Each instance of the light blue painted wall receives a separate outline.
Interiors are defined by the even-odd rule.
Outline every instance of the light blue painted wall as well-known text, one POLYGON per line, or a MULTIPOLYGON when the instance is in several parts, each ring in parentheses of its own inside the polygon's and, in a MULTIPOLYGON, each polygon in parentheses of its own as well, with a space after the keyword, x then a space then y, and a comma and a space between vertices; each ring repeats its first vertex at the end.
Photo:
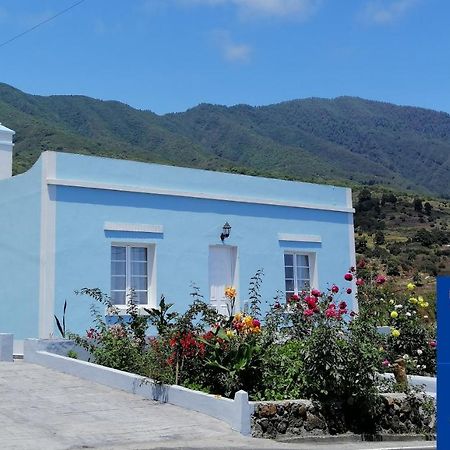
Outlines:
POLYGON ((0 332, 14 333, 15 339, 20 339, 38 335, 39 288, 40 221, 41 185, 41 172, 42 164, 39 160, 27 173, 0 181, 0 303, 1 307, 0 322, 0 332))
POLYGON ((163 189, 218 194, 227 194, 231 196, 244 196, 262 199, 271 199, 340 206, 346 206, 346 189, 333 186, 306 183, 302 183, 209 171, 119 160, 64 153, 57 153, 57 159, 58 171, 57 176, 64 179, 73 179, 143 187, 150 186, 163 189))
MULTIPOLYGON (((264 268, 265 274, 262 291, 264 299, 271 300, 278 289, 284 289, 283 251, 287 249, 299 249, 317 253, 320 288, 325 290, 328 283, 343 283, 343 274, 351 264, 348 224, 352 214, 346 213, 221 201, 57 186, 56 191, 56 312, 61 311, 66 297, 69 303, 68 326, 74 331, 83 331, 89 327, 89 301, 73 296, 72 291, 84 287, 99 287, 108 293, 110 286, 110 247, 112 242, 139 242, 156 245, 157 283, 157 297, 163 294, 182 311, 191 301, 189 295, 191 282, 196 282, 204 295, 208 297, 208 257, 209 245, 221 244, 219 237, 224 221, 232 225, 231 236, 225 244, 238 247, 240 292, 241 298, 246 297, 249 279, 260 268, 264 268), (164 225, 164 236, 144 233, 104 232, 104 222, 134 223, 164 225), (310 234, 322 236, 322 244, 279 242, 278 233, 310 234)), ((347 190, 335 187, 289 182, 226 174, 64 154, 57 154, 57 178, 142 186, 153 186, 169 189, 216 193, 326 204, 347 207, 347 190)))

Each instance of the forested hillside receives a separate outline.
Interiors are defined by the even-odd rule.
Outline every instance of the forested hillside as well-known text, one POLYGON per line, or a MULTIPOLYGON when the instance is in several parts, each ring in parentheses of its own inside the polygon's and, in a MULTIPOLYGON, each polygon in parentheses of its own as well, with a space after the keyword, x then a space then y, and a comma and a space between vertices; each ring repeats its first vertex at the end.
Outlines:
POLYGON ((450 198, 450 115, 434 111, 346 97, 329 100, 316 98, 291 101, 269 106, 255 107, 240 105, 230 107, 202 104, 185 112, 160 116, 148 111, 139 111, 116 101, 103 101, 81 96, 57 96, 43 97, 26 94, 8 85, 0 84, 0 122, 16 131, 14 169, 17 174, 29 168, 43 150, 54 150, 99 155, 137 160, 318 182, 327 182, 351 185, 381 185, 422 194, 450 198))

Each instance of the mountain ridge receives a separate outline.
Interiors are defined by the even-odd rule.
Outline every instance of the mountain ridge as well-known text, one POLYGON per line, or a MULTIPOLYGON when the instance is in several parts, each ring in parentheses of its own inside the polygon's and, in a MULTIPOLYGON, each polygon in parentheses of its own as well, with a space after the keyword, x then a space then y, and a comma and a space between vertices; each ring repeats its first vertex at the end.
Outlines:
POLYGON ((312 182, 352 185, 383 185, 391 188, 450 199, 450 114, 412 106, 400 106, 389 103, 347 96, 326 99, 314 97, 287 101, 269 105, 253 106, 242 104, 227 106, 202 103, 185 111, 160 115, 147 110, 140 110, 114 100, 100 100, 80 95, 63 95, 41 96, 28 94, 0 82, 0 121, 17 132, 14 156, 14 173, 20 173, 29 168, 43 150, 64 151, 215 170, 219 170, 312 182))

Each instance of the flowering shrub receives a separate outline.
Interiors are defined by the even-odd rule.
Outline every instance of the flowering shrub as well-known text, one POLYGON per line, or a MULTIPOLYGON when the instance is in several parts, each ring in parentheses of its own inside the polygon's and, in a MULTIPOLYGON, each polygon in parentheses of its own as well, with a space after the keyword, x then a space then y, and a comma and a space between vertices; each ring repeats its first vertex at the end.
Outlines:
MULTIPOLYGON (((250 303, 248 312, 235 312, 237 292, 233 286, 227 286, 223 294, 229 302, 229 314, 225 316, 219 314, 206 303, 195 286, 192 293, 193 301, 184 314, 171 311, 172 305, 162 297, 158 308, 148 309, 146 317, 138 314, 137 307, 130 303, 126 319, 119 315, 106 296, 95 290, 82 290, 107 307, 114 320, 112 324, 106 324, 102 316, 93 309, 94 325, 84 337, 74 337, 89 349, 98 363, 148 376, 158 381, 178 384, 216 394, 231 396, 239 389, 245 389, 253 399, 272 400, 295 398, 310 398, 320 401, 325 405, 339 405, 344 422, 352 423, 354 430, 370 431, 378 406, 377 370, 391 370, 399 357, 405 360, 408 373, 434 373, 436 345, 434 329, 427 324, 426 313, 429 303, 417 293, 415 285, 410 282, 403 293, 393 291, 388 278, 362 260, 356 268, 352 267, 343 275, 340 283, 331 284, 323 291, 316 288, 291 295, 285 302, 285 293, 279 293, 264 317, 261 317, 261 301, 260 288, 263 274, 261 269, 251 280, 249 292, 250 303), (358 286, 359 312, 354 312, 349 309, 353 282, 358 286), (391 331, 387 337, 377 333, 377 325, 389 325, 391 331), (146 337, 148 324, 154 326, 159 333, 154 337, 146 337)), ((341 425, 337 422, 331 429, 338 433, 341 425)))
POLYGON ((367 281, 358 289, 358 297, 360 308, 360 313, 366 323, 389 326, 391 332, 386 336, 377 338, 383 355, 380 370, 392 371, 395 363, 400 359, 406 363, 407 374, 428 375, 434 375, 436 370, 436 359, 435 340, 436 334, 435 325, 428 320, 428 311, 431 304, 418 294, 416 285, 412 282, 407 283, 405 290, 396 290, 384 275, 377 274, 371 266, 363 261, 357 274, 365 277, 367 281))

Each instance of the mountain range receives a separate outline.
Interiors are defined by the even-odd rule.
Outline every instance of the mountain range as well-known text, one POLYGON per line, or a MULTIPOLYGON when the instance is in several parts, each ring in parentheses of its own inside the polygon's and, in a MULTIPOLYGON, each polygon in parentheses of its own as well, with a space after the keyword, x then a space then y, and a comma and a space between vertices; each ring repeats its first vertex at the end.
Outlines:
POLYGON ((138 110, 117 101, 106 101, 75 95, 36 96, 25 93, 9 85, 0 83, 0 122, 16 131, 14 157, 14 173, 21 173, 30 167, 42 151, 51 150, 79 153, 167 164, 314 182, 348 185, 382 185, 395 189, 450 199, 450 114, 415 107, 403 106, 351 97, 340 97, 333 99, 311 98, 258 107, 239 105, 228 107, 219 105, 201 104, 184 112, 158 115, 150 111, 138 110))

